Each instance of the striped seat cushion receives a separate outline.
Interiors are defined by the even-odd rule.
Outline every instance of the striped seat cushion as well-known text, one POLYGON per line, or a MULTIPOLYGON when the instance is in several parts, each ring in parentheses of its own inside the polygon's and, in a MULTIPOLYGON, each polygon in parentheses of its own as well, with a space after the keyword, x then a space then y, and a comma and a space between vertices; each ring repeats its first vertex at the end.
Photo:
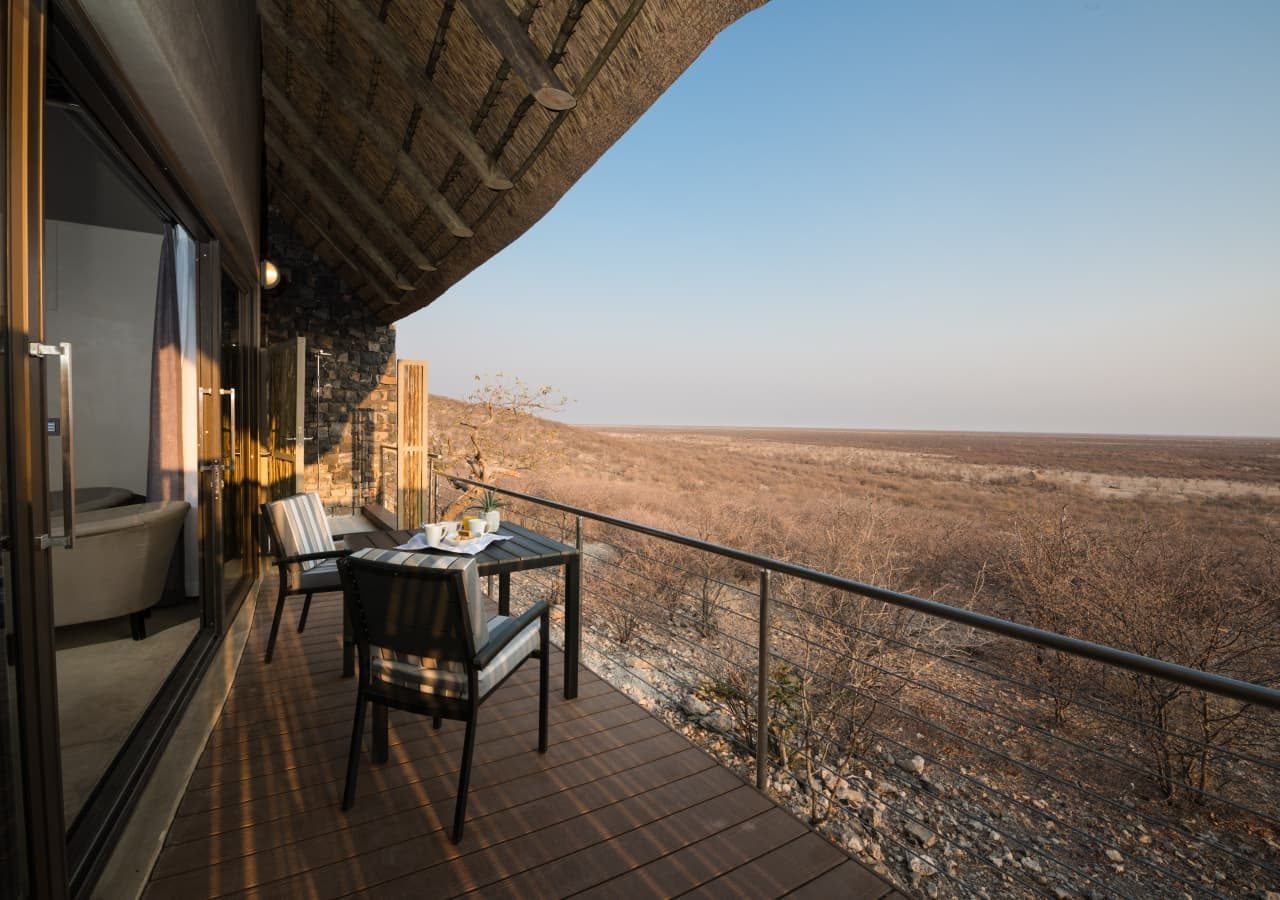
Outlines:
MULTIPOLYGON (((291 557, 336 550, 319 495, 313 492, 293 496, 266 504, 266 510, 280 545, 281 556, 291 557)), ((312 560, 291 568, 291 573, 299 569, 305 572, 318 566, 323 560, 312 560)))
MULTIPOLYGON (((447 661, 442 664, 436 660, 374 647, 371 653, 371 675, 374 680, 382 681, 422 692, 450 698, 468 699, 468 681, 465 667, 461 662, 447 661)), ((534 621, 527 625, 478 675, 478 689, 481 698, 485 697, 516 667, 539 648, 539 621, 534 621)), ((496 630, 512 617, 494 616, 487 621, 488 630, 496 630)))

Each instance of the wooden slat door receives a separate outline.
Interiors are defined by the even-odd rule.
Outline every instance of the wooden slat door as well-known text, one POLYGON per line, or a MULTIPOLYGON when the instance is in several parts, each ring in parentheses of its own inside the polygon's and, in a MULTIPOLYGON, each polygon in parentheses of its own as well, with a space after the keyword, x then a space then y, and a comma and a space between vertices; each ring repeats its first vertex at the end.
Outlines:
POLYGON ((305 479, 305 338, 299 337, 270 345, 267 350, 267 397, 263 407, 265 414, 263 439, 265 471, 261 474, 266 495, 271 500, 304 492, 305 479))
POLYGON ((427 498, 428 474, 428 367, 424 360, 399 360, 397 371, 397 502, 396 506, 397 526, 403 529, 415 528, 429 518, 427 498))

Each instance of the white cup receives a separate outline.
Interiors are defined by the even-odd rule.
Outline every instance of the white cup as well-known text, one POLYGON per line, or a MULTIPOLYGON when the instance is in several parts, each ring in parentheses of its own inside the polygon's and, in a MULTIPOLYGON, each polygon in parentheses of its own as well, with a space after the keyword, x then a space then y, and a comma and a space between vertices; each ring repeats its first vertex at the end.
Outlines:
POLYGON ((464 521, 466 529, 470 532, 473 537, 479 536, 484 534, 486 529, 487 523, 483 517, 467 517, 464 521))
POLYGON ((434 544, 438 544, 445 536, 448 532, 446 523, 433 523, 426 525, 424 529, 425 535, 429 543, 434 544))

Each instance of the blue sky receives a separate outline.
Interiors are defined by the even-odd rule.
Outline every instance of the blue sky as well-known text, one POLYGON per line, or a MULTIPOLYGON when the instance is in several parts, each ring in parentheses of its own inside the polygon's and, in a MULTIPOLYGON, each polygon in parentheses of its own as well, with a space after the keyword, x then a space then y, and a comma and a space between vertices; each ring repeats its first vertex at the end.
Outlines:
POLYGON ((1109 2, 776 0, 730 27, 540 223, 434 303, 399 323, 398 353, 430 361, 432 393, 463 396, 477 374, 502 371, 562 389, 573 401, 562 418, 583 423, 716 424, 1142 433, 1280 435, 1280 2, 1109 2))

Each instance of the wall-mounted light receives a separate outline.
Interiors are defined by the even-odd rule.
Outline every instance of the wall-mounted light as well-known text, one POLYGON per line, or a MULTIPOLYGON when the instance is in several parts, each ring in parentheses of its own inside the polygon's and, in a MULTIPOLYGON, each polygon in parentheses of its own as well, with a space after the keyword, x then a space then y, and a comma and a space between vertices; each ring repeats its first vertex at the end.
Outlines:
POLYGON ((260 274, 262 287, 266 290, 272 290, 280 284, 281 280, 281 273, 278 267, 274 263, 269 260, 264 259, 261 263, 261 272, 260 274))

